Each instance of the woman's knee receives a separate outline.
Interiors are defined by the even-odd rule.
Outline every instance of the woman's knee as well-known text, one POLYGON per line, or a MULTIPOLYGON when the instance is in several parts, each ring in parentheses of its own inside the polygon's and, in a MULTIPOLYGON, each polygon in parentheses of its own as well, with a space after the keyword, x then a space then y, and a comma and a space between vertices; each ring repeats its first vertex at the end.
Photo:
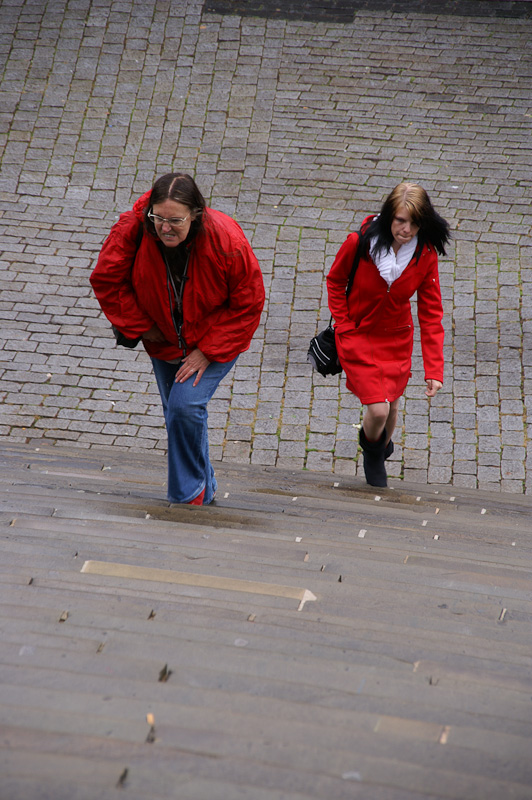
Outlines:
POLYGON ((367 421, 373 426, 384 426, 388 418, 390 407, 386 404, 372 404, 367 407, 366 415, 367 421))
POLYGON ((179 384, 175 384, 171 391, 168 399, 167 416, 177 423, 184 425, 203 420, 206 414, 207 404, 205 400, 199 393, 195 394, 189 391, 183 391, 179 384))

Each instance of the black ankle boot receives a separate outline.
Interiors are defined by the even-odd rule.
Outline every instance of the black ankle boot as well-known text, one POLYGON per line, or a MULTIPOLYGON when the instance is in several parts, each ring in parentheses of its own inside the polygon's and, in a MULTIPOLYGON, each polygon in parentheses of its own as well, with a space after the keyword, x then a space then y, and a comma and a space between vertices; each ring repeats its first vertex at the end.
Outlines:
POLYGON ((360 428, 359 437, 360 445, 363 451, 364 469, 366 480, 369 485, 379 487, 387 487, 387 476, 384 462, 385 458, 385 449, 386 433, 384 430, 378 442, 372 442, 368 441, 364 432, 363 428, 360 428))

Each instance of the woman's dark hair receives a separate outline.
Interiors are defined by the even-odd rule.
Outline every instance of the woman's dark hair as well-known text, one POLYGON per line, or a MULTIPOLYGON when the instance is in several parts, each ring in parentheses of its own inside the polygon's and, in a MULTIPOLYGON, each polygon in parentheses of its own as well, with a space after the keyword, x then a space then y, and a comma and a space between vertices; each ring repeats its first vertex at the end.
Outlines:
POLYGON ((168 199, 172 200, 187 206, 195 216, 192 222, 188 238, 195 236, 203 228, 203 213, 206 207, 206 202, 197 185, 190 175, 182 173, 169 173, 159 178, 155 183, 152 188, 148 204, 144 212, 144 220, 146 228, 153 235, 157 235, 153 223, 148 216, 155 204, 163 202, 168 199))
POLYGON ((419 226, 418 237, 418 244, 415 257, 419 260, 424 244, 431 244, 441 255, 445 255, 445 244, 449 241, 450 235, 449 224, 435 210, 425 189, 416 184, 404 182, 395 187, 384 202, 379 215, 375 217, 363 230, 360 243, 364 254, 368 255, 371 240, 377 238, 374 252, 389 251, 393 242, 391 225, 400 207, 406 207, 414 224, 419 226))

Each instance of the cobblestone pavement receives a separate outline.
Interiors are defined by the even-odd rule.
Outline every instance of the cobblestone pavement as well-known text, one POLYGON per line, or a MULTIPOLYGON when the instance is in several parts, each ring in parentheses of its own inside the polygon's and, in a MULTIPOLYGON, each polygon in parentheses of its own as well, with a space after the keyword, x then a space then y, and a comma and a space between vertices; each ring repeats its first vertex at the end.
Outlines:
POLYGON ((2 349, 0 355, 2 413, 0 436, 19 441, 164 450, 165 436, 157 393, 146 354, 117 349, 87 281, 100 246, 115 218, 160 175, 175 168, 193 173, 211 205, 237 217, 255 247, 267 284, 267 305, 254 342, 210 405, 212 456, 219 459, 354 475, 361 408, 340 379, 313 376, 305 357, 310 336, 328 320, 324 276, 347 233, 378 208, 389 190, 405 177, 423 184, 453 229, 454 242, 440 264, 446 316, 446 373, 444 389, 431 403, 425 398, 419 347, 402 411, 390 474, 417 481, 531 494, 532 488, 532 241, 530 233, 532 126, 532 4, 495 2, 437 3, 325 3, 298 20, 297 4, 258 4, 260 16, 238 16, 238 3, 203 3, 196 0, 0 0, 0 139, 3 157, 0 177, 2 349))

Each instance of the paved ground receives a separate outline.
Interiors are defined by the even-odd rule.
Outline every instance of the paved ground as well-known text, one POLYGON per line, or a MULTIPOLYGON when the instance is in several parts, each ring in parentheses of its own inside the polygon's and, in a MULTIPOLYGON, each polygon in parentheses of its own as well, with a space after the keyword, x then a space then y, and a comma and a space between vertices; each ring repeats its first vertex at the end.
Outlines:
POLYGON ((327 318, 324 276, 345 236, 405 177, 423 183, 453 228, 454 242, 440 265, 447 319, 445 390, 429 405, 423 394, 419 350, 404 405, 392 473, 415 481, 532 494, 531 412, 532 408, 532 252, 530 204, 532 136, 531 3, 324 3, 286 4, 254 3, 244 8, 267 16, 241 16, 241 3, 211 2, 207 11, 199 0, 118 2, 2 0, 0 7, 0 119, 3 154, 0 183, 2 237, 0 309, 4 339, 0 367, 2 407, 0 434, 14 442, 55 442, 87 448, 102 445, 140 450, 165 449, 161 412, 145 354, 117 351, 89 288, 88 277, 99 248, 114 219, 160 175, 174 168, 192 172, 212 205, 237 217, 252 240, 264 272, 269 300, 255 341, 211 405, 213 457, 223 460, 353 475, 360 408, 341 380, 312 377, 306 358, 307 340, 327 318))

